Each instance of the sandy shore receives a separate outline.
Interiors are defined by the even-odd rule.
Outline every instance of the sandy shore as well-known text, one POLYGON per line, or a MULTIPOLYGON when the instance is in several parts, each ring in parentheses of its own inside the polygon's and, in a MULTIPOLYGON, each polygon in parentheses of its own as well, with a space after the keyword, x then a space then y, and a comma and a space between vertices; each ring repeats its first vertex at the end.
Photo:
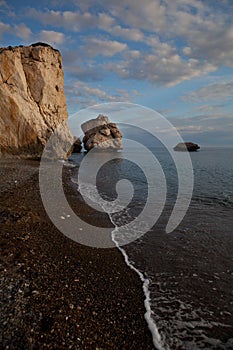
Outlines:
MULTIPOLYGON (((2 319, 2 334, 1 345, 3 349, 133 349, 153 349, 152 338, 144 318, 145 308, 141 282, 136 274, 127 267, 121 254, 117 249, 95 249, 80 245, 70 240, 60 233, 49 220, 41 202, 38 181, 38 172, 39 162, 8 159, 0 161, 0 175, 1 179, 0 188, 1 201, 0 208, 0 227, 2 247, 1 313, 2 319)), ((81 216, 91 215, 90 209, 78 199, 69 181, 69 176, 71 171, 68 167, 64 172, 67 194, 73 206, 81 216)), ((97 220, 104 224, 106 219, 104 215, 97 220)), ((93 215, 93 221, 97 218, 93 215)))

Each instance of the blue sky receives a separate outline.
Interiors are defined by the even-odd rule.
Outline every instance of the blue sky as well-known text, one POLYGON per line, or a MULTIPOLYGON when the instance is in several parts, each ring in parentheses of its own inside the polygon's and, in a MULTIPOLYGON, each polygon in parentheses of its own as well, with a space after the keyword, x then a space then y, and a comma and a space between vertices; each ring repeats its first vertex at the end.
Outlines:
POLYGON ((65 74, 65 88, 68 110, 70 115, 81 109, 97 103, 116 102, 132 102, 154 109, 170 120, 177 128, 185 140, 198 142, 202 145, 233 145, 233 0, 143 0, 109 0, 95 1, 91 0, 71 1, 10 1, 0 0, 0 47, 21 44, 27 45, 39 41, 47 42, 61 51, 63 58, 63 66, 65 74))

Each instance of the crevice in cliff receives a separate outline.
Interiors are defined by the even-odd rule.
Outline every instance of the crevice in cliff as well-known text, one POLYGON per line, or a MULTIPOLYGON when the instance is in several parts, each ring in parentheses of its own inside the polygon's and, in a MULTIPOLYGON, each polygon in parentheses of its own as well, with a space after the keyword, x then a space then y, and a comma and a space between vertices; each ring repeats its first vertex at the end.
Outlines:
POLYGON ((5 83, 4 82, 4 80, 1 72, 0 70, 1 80, 2 80, 1 84, 5 83))
MULTIPOLYGON (((29 58, 29 55, 28 57, 24 55, 21 52, 21 63, 23 70, 25 78, 27 85, 27 93, 30 99, 36 104, 40 114, 46 126, 50 129, 51 129, 49 122, 44 114, 44 113, 40 105, 40 104, 42 97, 42 90, 39 99, 38 96, 36 100, 35 95, 34 93, 33 95, 33 91, 31 87, 32 82, 30 80, 28 74, 27 66, 28 62, 26 62, 25 58, 29 58)), ((39 60, 35 60, 35 58, 31 56, 30 58, 34 61, 40 62, 39 60)), ((44 87, 40 88, 43 89, 43 88, 44 87)))
POLYGON ((12 74, 11 73, 7 79, 3 79, 2 73, 0 72, 2 80, 2 82, 0 84, 6 84, 10 86, 13 86, 13 84, 8 82, 8 80, 14 75, 12 74))
POLYGON ((44 114, 44 113, 40 105, 40 103, 35 101, 38 107, 40 113, 42 117, 45 124, 49 130, 53 131, 53 129, 50 124, 45 115, 44 114))

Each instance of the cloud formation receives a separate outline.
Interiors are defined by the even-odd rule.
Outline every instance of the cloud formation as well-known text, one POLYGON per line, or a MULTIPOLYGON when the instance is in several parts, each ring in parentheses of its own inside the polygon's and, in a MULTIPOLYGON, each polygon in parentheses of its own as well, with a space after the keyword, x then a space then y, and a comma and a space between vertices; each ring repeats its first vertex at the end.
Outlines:
MULTIPOLYGON (((68 102, 72 101, 73 105, 80 106, 86 108, 86 107, 94 105, 98 103, 117 102, 132 102, 134 97, 139 95, 138 91, 134 89, 130 91, 123 89, 115 89, 114 93, 106 92, 104 88, 98 87, 94 87, 88 83, 86 83, 79 81, 75 81, 70 85, 66 85, 65 88, 68 98, 68 102)), ((74 113, 78 110, 73 110, 74 113)))
POLYGON ((104 40, 93 37, 91 38, 86 38, 85 43, 81 48, 84 57, 88 57, 93 58, 96 56, 100 55, 108 57, 111 57, 118 53, 122 52, 123 51, 127 48, 127 44, 123 43, 113 40, 104 40))
POLYGON ((14 28, 16 35, 24 40, 27 40, 31 38, 32 34, 32 33, 31 29, 24 24, 25 23, 20 23, 19 25, 15 25, 14 28))
POLYGON ((42 30, 39 35, 40 41, 44 41, 52 45, 58 45, 63 44, 65 40, 65 36, 64 33, 54 31, 42 30))
POLYGON ((233 146, 233 140, 232 136, 233 132, 233 120, 232 115, 227 115, 223 116, 222 113, 216 113, 211 116, 209 115, 202 115, 190 118, 177 118, 172 120, 173 125, 175 125, 177 129, 183 137, 185 141, 194 141, 206 145, 218 145, 222 144, 229 145, 233 146))
POLYGON ((221 101, 226 100, 233 99, 233 79, 232 81, 228 81, 213 83, 203 87, 188 94, 182 97, 184 101, 188 102, 192 101, 193 102, 214 101, 221 101))
POLYGON ((156 109, 167 110, 169 115, 186 115, 182 122, 178 120, 178 126, 183 133, 192 134, 200 134, 213 132, 213 127, 220 132, 220 120, 230 128, 229 108, 233 92, 233 83, 228 74, 233 66, 233 25, 232 21, 233 5, 231 0, 214 1, 198 0, 110 0, 92 0, 78 1, 74 0, 30 1, 24 5, 19 2, 0 0, 0 38, 4 45, 28 44, 34 41, 44 41, 59 49, 62 53, 68 105, 83 106, 101 102, 122 101, 133 101, 144 104, 156 109), (184 122, 189 116, 196 116, 194 120, 189 119, 184 122), (139 90, 139 94, 132 92, 133 88, 139 90), (211 126, 210 117, 213 123, 211 126), (180 110, 176 110, 178 105, 180 110))
POLYGON ((10 32, 10 25, 4 23, 0 21, 0 38, 2 37, 3 33, 10 32))
MULTIPOLYGON (((173 86, 183 81, 204 75, 217 70, 218 66, 224 64, 232 67, 233 61, 233 45, 229 45, 233 40, 233 27, 228 13, 223 11, 219 5, 212 6, 207 2, 196 0, 162 0, 146 0, 142 3, 138 0, 103 0, 98 11, 93 11, 95 1, 89 0, 82 4, 72 3, 77 6, 76 10, 51 10, 43 11, 32 8, 28 11, 28 16, 46 25, 62 28, 70 32, 78 33, 88 31, 85 35, 85 43, 81 35, 79 48, 81 56, 92 59, 100 54, 108 59, 118 53, 122 54, 118 61, 113 63, 106 61, 104 71, 108 70, 116 74, 121 78, 130 79, 145 80, 155 83, 173 86), (94 30, 98 30, 100 37, 90 33, 94 30), (132 48, 131 41, 136 44, 132 48), (178 38, 181 43, 176 44, 178 38)), ((86 62, 82 69, 86 70, 86 62)))

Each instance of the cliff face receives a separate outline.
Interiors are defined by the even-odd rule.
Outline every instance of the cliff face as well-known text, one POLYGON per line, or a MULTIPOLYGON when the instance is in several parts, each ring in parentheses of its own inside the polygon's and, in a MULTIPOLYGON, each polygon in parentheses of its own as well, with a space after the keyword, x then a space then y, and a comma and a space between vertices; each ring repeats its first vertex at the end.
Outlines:
POLYGON ((66 122, 68 117, 66 105, 66 101, 63 88, 64 83, 61 54, 50 46, 42 43, 38 43, 27 47, 22 47, 6 48, 0 49, 0 154, 13 154, 39 157, 42 153, 45 144, 52 131, 60 124, 64 121, 64 126, 60 134, 60 143, 56 144, 55 155, 62 158, 64 157, 64 150, 67 145, 74 143, 66 122))
POLYGON ((81 125, 81 127, 85 135, 83 139, 84 148, 88 151, 95 147, 99 149, 122 149, 122 136, 120 131, 115 123, 110 123, 109 118, 100 114, 96 119, 89 120, 81 125))

